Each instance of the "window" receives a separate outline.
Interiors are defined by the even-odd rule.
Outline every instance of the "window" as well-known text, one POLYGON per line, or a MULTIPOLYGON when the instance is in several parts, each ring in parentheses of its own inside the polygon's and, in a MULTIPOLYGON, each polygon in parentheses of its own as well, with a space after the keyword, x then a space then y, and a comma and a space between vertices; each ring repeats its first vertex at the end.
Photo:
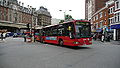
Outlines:
POLYGON ((111 13, 113 13, 113 8, 111 6, 111 13))
POLYGON ((112 7, 110 7, 108 13, 111 14, 114 12, 114 6, 112 7))
POLYGON ((110 23, 110 19, 109 18, 108 23, 110 23))
POLYGON ((118 23, 120 21, 119 16, 120 18, 119 14, 120 13, 117 14, 118 18, 118 23))
POLYGON ((98 15, 96 15, 96 20, 98 20, 98 15))
POLYGON ((114 23, 112 22, 113 20, 111 17, 111 23, 110 24, 114 23))
POLYGON ((100 19, 102 16, 102 14, 103 12, 98 13, 100 14, 100 19))
POLYGON ((65 31, 64 27, 60 27, 59 29, 58 27, 58 35, 61 36, 65 35, 65 33, 64 35, 65 31))
POLYGON ((116 14, 115 13, 115 23, 117 20, 116 14))
POLYGON ((53 27, 55 28, 50 28, 52 29, 50 33, 51 33, 51 36, 57 36, 57 28, 53 27))
POLYGON ((94 20, 95 22, 95 18, 94 16, 94 20))
POLYGON ((116 15, 116 22, 118 22, 118 12, 116 15))
POLYGON ((120 20, 120 12, 118 16, 119 16, 119 22, 120 20))
POLYGON ((96 30, 98 27, 98 22, 96 22, 96 30))
POLYGON ((88 22, 76 22, 75 29, 76 27, 76 38, 77 38, 83 37, 90 36, 90 31, 91 27, 90 29, 90 23, 88 22))
POLYGON ((103 21, 100 21, 100 28, 104 27, 103 26, 103 21))
POLYGON ((113 13, 115 11, 115 7, 113 5, 113 13))
POLYGON ((119 6, 119 2, 116 2, 116 7, 118 10, 119 6))
POLYGON ((0 0, 0 4, 1 6, 1 2, 0 0))
POLYGON ((2 18, 2 9, 1 11, 2 8, 0 6, 0 21, 2 18))
POLYGON ((106 12, 104 12, 105 17, 106 16, 106 12))
POLYGON ((109 8, 108 13, 110 13, 110 9, 109 8))

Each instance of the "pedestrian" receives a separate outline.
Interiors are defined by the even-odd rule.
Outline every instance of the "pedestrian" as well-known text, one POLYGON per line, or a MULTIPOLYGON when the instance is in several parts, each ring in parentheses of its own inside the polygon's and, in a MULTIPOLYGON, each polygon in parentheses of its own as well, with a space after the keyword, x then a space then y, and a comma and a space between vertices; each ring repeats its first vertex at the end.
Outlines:
POLYGON ((107 41, 110 42, 110 34, 108 34, 107 37, 107 41))
POLYGON ((26 42, 26 39, 27 35, 25 33, 24 35, 24 42, 26 42))
POLYGON ((3 31, 1 34, 1 39, 3 42, 4 37, 3 39, 3 31))
POLYGON ((3 33, 3 39, 4 41, 6 37, 6 33, 3 33))
POLYGON ((97 38, 97 34, 94 34, 93 37, 94 40, 98 39, 97 38))
POLYGON ((102 34, 101 38, 101 42, 104 42, 104 34, 102 34))
POLYGON ((1 38, 1 32, 0 34, 0 40, 1 38))

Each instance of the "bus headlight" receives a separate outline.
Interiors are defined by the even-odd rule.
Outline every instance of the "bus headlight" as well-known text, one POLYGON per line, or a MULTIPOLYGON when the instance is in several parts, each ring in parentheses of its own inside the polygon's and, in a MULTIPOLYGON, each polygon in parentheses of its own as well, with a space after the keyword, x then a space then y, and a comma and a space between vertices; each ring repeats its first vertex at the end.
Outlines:
POLYGON ((88 40, 90 40, 89 37, 88 40))
POLYGON ((89 41, 89 43, 92 43, 92 41, 89 41))
POLYGON ((79 44, 79 42, 74 42, 74 44, 79 44))

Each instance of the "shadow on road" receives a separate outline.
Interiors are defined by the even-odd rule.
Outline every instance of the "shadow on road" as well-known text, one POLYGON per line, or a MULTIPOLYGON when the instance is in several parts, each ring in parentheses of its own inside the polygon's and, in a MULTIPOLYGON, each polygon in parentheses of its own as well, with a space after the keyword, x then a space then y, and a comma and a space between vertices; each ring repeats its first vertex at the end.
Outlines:
POLYGON ((76 50, 85 49, 92 49, 89 47, 84 47, 72 46, 62 45, 62 46, 55 44, 47 43, 43 43, 46 44, 50 44, 52 46, 62 47, 72 49, 76 50))

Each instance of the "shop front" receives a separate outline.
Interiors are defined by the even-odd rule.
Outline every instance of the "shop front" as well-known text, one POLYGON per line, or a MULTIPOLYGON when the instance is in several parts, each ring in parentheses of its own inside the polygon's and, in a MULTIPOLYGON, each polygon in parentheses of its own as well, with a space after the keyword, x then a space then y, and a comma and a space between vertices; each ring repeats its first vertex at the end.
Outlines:
POLYGON ((21 24, 10 23, 0 22, 0 30, 7 30, 9 32, 19 32, 23 29, 27 29, 27 27, 25 25, 21 24))
POLYGON ((116 40, 120 40, 120 24, 115 24, 117 25, 111 25, 111 29, 114 29, 114 37, 113 35, 115 41, 116 40))

